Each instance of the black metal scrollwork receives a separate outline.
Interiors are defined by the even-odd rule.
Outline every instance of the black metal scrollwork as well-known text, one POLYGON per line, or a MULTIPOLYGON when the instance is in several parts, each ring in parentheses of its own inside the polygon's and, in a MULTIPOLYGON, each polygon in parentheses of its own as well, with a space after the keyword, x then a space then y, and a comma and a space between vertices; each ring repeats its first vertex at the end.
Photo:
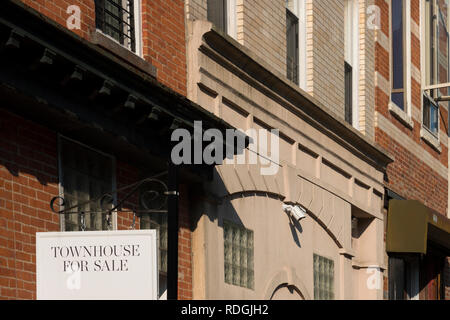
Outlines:
POLYGON ((127 212, 131 212, 135 215, 145 213, 166 213, 167 195, 169 194, 167 185, 158 178, 167 174, 166 171, 155 176, 141 180, 129 185, 110 192, 104 193, 99 197, 71 206, 62 196, 57 196, 51 199, 50 203, 50 207, 53 212, 59 214, 79 214, 83 216, 86 214, 106 214, 109 226, 111 224, 110 217, 114 211, 127 212), (125 202, 133 196, 139 191, 139 208, 131 210, 123 208, 125 202), (90 203, 98 203, 100 210, 92 211, 84 211, 81 209, 90 203), (114 198, 117 198, 117 204, 114 205, 114 198), (119 194, 125 194, 119 199, 119 194))

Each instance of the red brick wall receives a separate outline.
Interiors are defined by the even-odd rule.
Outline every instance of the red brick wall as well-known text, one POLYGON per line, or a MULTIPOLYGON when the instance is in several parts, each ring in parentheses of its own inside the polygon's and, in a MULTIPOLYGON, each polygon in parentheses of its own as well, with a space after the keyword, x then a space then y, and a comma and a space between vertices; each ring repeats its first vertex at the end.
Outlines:
POLYGON ((58 194, 56 134, 52 131, 4 111, 0 109, 0 299, 35 299, 35 232, 59 231, 59 217, 50 210, 49 203, 51 198, 58 194))
POLYGON ((179 190, 180 194, 179 207, 179 235, 178 248, 179 252, 178 257, 178 271, 179 275, 178 282, 178 299, 183 300, 192 300, 193 296, 192 287, 192 272, 191 239, 189 207, 189 200, 188 185, 181 185, 179 190))
POLYGON ((415 199, 420 201, 426 205, 443 214, 446 214, 448 182, 416 156, 381 130, 376 128, 376 138, 379 144, 393 155, 395 159, 394 163, 388 166, 387 170, 388 182, 388 187, 408 199, 415 199))
MULTIPOLYGON (((442 177, 431 167, 422 160, 424 153, 428 153, 448 168, 448 148, 441 142, 441 152, 439 152, 426 143, 420 136, 421 123, 413 119, 413 128, 408 128, 388 111, 388 106, 390 98, 381 88, 376 87, 375 98, 375 109, 412 141, 422 147, 423 153, 419 154, 414 154, 400 143, 393 132, 385 132, 378 127, 375 129, 376 135, 375 141, 390 153, 394 158, 394 162, 388 166, 387 175, 388 179, 387 186, 394 191, 406 198, 419 200, 446 216, 448 197, 448 180, 442 177)), ((390 75, 389 52, 377 42, 375 55, 376 71, 389 82, 390 75)), ((381 30, 389 39, 389 7, 385 0, 377 0, 376 4, 381 8, 381 30)), ((411 33, 411 64, 420 70, 420 41, 415 35, 411 33)), ((411 90, 412 108, 420 108, 422 96, 421 85, 412 76, 411 83, 411 90)), ((413 21, 419 24, 420 16, 420 1, 415 0, 411 2, 411 16, 413 21)), ((440 117, 440 130, 445 133, 447 126, 447 111, 441 108, 442 117, 440 117)), ((422 110, 413 110, 412 112, 421 114, 422 110)))
MULTIPOLYGON (((143 50, 143 58, 149 62, 157 68, 157 79, 161 82, 182 95, 186 96, 187 90, 185 28, 184 0, 141 0, 142 6, 142 28, 143 50)), ((79 6, 81 10, 81 30, 71 30, 88 41, 92 32, 95 31, 95 11, 94 0, 22 0, 22 2, 67 28, 67 19, 71 16, 67 12, 68 6, 73 5, 79 6)))
POLYGON ((72 5, 75 5, 79 7, 81 12, 80 18, 81 22, 80 24, 81 30, 73 29, 72 31, 85 39, 89 39, 91 32, 95 30, 95 11, 94 0, 22 0, 23 3, 31 7, 51 19, 65 27, 67 27, 67 19, 72 15, 67 13, 67 8, 72 5))
MULTIPOLYGON (((116 184, 117 189, 123 188, 140 180, 139 170, 135 167, 119 160, 116 160, 116 184)), ((119 211, 117 214, 117 230, 130 230, 133 223, 133 214, 130 212, 123 212, 119 211)), ((138 193, 135 193, 125 202, 123 208, 128 211, 133 209, 138 208, 138 193)), ((127 189, 118 194, 118 199, 124 198, 132 189, 127 189)), ((138 217, 136 215, 135 222, 135 229, 140 229, 140 222, 138 217)))
MULTIPOLYGON (((418 154, 414 154, 399 142, 399 137, 393 132, 385 132, 378 127, 375 130, 375 141, 393 156, 394 162, 388 166, 386 186, 407 199, 416 199, 440 213, 446 216, 448 204, 448 181, 423 161, 423 156, 427 153, 448 168, 448 148, 441 142, 441 153, 429 146, 420 136, 421 123, 413 119, 413 129, 408 128, 390 113, 388 109, 390 98, 380 87, 375 88, 375 110, 389 121, 409 139, 420 146, 422 151, 418 154)), ((390 53, 377 42, 375 54, 375 70, 390 83, 390 67, 389 63, 390 53)), ((375 4, 381 8, 381 32, 389 38, 389 1, 381 0, 376 0, 375 4)), ((411 64, 421 71, 420 41, 412 32, 411 37, 411 64)), ((411 83, 411 90, 412 108, 421 108, 422 93, 420 84, 412 76, 411 83)), ((411 18, 416 24, 420 25, 421 0, 411 0, 411 18)), ((447 119, 447 111, 441 107, 440 129, 445 136, 445 131, 448 126, 447 119)), ((448 257, 445 269, 446 284, 450 283, 449 278, 449 272, 448 257)), ((385 277, 384 288, 386 296, 388 288, 388 278, 385 277)), ((447 284, 446 293, 447 300, 449 298, 450 290, 447 284)), ((412 113, 422 114, 422 110, 412 110, 412 113)))
POLYGON ((185 37, 185 25, 184 0, 142 0, 143 32, 143 48, 144 58, 155 66, 158 71, 158 80, 167 85, 182 95, 186 96, 187 92, 186 46, 185 37))
MULTIPOLYGON (((51 211, 49 205, 51 198, 58 195, 57 140, 57 133, 20 117, 0 109, 0 299, 36 299, 35 232, 59 231, 59 216, 51 211)), ((180 197, 179 266, 179 299, 192 299, 191 237, 189 219, 189 200, 186 186, 181 186, 180 197)), ((116 181, 118 189, 140 180, 139 169, 117 159, 116 168, 116 181)), ((117 216, 118 230, 126 230, 130 229, 133 217, 131 213, 119 212, 117 216)), ((126 202, 124 208, 134 208, 138 202, 137 194, 126 202)), ((139 221, 137 217, 135 227, 139 230, 139 221)))

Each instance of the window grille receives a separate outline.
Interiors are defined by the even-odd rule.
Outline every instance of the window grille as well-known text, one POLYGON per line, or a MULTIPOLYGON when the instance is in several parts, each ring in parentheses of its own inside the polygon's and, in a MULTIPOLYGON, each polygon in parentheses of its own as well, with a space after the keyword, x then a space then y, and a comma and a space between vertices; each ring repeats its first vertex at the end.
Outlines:
POLYGON ((85 205, 76 208, 80 214, 65 214, 65 231, 82 231, 81 213, 84 212, 86 231, 101 230, 108 230, 108 225, 106 217, 106 213, 103 213, 99 202, 88 202, 91 200, 99 197, 105 193, 112 191, 113 171, 113 158, 100 153, 64 138, 61 138, 60 146, 61 170, 61 181, 64 194, 65 204, 67 208, 87 202, 85 205))
POLYGON ((96 24, 97 29, 108 35, 124 46, 135 52, 136 48, 135 33, 134 0, 95 0, 96 24))

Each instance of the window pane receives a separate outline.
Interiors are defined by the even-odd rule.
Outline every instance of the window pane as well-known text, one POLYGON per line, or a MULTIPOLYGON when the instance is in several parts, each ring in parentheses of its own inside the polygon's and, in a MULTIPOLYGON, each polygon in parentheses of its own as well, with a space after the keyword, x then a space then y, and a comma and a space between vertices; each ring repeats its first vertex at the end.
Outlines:
MULTIPOLYGON (((168 255, 168 217, 167 212, 147 213, 141 211, 139 222, 140 220, 140 229, 153 229, 157 230, 159 239, 158 250, 158 266, 160 279, 159 288, 159 298, 166 292, 167 288, 167 277, 168 255)), ((167 210, 167 202, 163 202, 165 203, 157 209, 167 210)), ((139 202, 140 204, 140 209, 143 210, 142 197, 139 202)), ((160 177, 159 179, 163 180, 167 179, 167 175, 166 177, 160 177)))
POLYGON ((83 146, 65 139, 61 139, 61 166, 62 177, 61 181, 66 201, 66 209, 76 205, 80 205, 79 207, 73 208, 72 212, 78 212, 78 214, 66 214, 65 219, 65 231, 81 231, 81 212, 85 212, 85 218, 86 230, 107 230, 108 226, 106 222, 106 214, 103 214, 98 201, 90 202, 98 198, 103 194, 112 191, 112 177, 113 159, 83 146))
POLYGON ((403 0, 392 0, 392 61, 392 65, 393 89, 400 89, 404 88, 403 49, 403 0))
POLYGON ((424 95, 423 102, 423 124, 426 128, 430 129, 430 100, 425 96, 424 95))
POLYGON ((253 231, 248 230, 241 226, 224 220, 223 224, 224 240, 224 269, 225 281, 226 283, 251 289, 254 287, 253 242, 253 231))
POLYGON ((298 85, 299 81, 299 61, 299 19, 288 9, 286 9, 286 14, 287 28, 286 32, 287 46, 287 78, 293 82, 298 85))
POLYGON ((315 254, 313 259, 314 263, 313 271, 314 269, 314 299, 319 300, 330 300, 334 299, 334 261, 315 254))
MULTIPOLYGON (((438 0, 438 47, 438 57, 439 65, 437 69, 438 73, 438 77, 439 83, 444 83, 448 82, 448 68, 449 62, 448 55, 449 37, 447 29, 447 20, 448 8, 447 1, 443 0, 438 0)), ((443 94, 447 95, 447 92, 443 92, 443 94)))
POLYGON ((398 93, 392 93, 391 96, 391 101, 397 105, 400 109, 405 110, 404 99, 404 93, 402 92, 398 93))
POLYGON ((434 5, 434 0, 426 0, 425 3, 425 30, 426 38, 425 36, 426 48, 425 52, 426 60, 426 84, 436 84, 435 64, 435 32, 434 5))
POLYGON ((226 22, 227 20, 227 9, 226 11, 227 6, 226 5, 227 1, 225 0, 208 0, 207 3, 207 19, 211 22, 220 30, 224 32, 228 31, 227 30, 226 22))
POLYGON ((438 108, 433 104, 431 104, 430 107, 430 128, 429 128, 432 133, 437 134, 438 132, 438 108))
POLYGON ((96 26, 100 30, 131 50, 136 51, 135 36, 134 9, 134 0, 95 0, 96 26))
POLYGON ((142 214, 140 218, 140 229, 154 229, 158 231, 159 237, 159 259, 158 257, 159 265, 159 271, 164 274, 168 273, 167 272, 167 258, 168 232, 167 213, 152 213, 148 214, 142 214))
POLYGON ((428 97, 424 95, 423 102, 423 124, 425 128, 426 128, 432 133, 436 135, 438 134, 439 109, 438 108, 437 104, 433 103, 428 97))
POLYGON ((345 63, 345 118, 346 122, 352 124, 352 107, 353 93, 352 72, 353 74, 352 68, 346 61, 345 63))

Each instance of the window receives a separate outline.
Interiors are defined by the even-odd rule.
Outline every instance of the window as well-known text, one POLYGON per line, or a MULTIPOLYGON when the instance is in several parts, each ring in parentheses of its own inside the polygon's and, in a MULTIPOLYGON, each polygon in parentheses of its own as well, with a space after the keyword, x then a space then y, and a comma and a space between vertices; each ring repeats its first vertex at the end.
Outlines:
POLYGON ((140 2, 137 0, 95 0, 96 28, 100 30, 105 34, 109 36, 125 47, 134 52, 139 54, 140 49, 139 44, 135 39, 139 39, 140 33, 140 28, 139 23, 140 19, 139 14, 139 8, 140 2))
POLYGON ((344 36, 345 51, 344 56, 345 60, 344 64, 345 80, 345 119, 349 124, 357 126, 357 122, 354 123, 357 113, 358 101, 358 85, 354 85, 354 83, 358 83, 359 79, 359 21, 358 23, 359 11, 357 1, 351 0, 345 0, 345 12, 344 23, 345 21, 344 36))
MULTIPOLYGON (((449 82, 449 44, 448 21, 448 1, 426 0, 425 3, 425 82, 427 86, 432 85, 441 84, 449 82)), ((449 96, 448 88, 444 88, 434 90, 424 91, 423 98, 423 127, 436 136, 438 136, 439 126, 439 104, 435 101, 440 95, 449 96)))
POLYGON ((225 220, 223 221, 224 241, 224 258, 225 280, 226 283, 250 289, 254 289, 254 264, 253 260, 254 254, 253 231, 246 229, 243 227, 225 220))
POLYGON ((160 299, 164 299, 166 295, 167 287, 167 266, 168 234, 168 222, 166 213, 152 213, 142 215, 140 219, 140 229, 156 229, 158 234, 159 242, 158 260, 159 278, 159 295, 160 299))
POLYGON ((392 0, 391 3, 391 62, 391 70, 391 101, 401 109, 401 110, 406 111, 406 95, 405 91, 406 79, 406 70, 405 66, 406 58, 406 41, 405 34, 406 36, 405 1, 403 0, 392 0))
POLYGON ((352 124, 353 120, 353 102, 352 104, 353 96, 353 82, 352 78, 353 72, 352 66, 346 62, 345 63, 345 121, 351 124, 352 124))
POLYGON ((218 29, 236 39, 237 38, 236 17, 236 0, 207 0, 207 19, 213 23, 218 29))
POLYGON ((81 213, 84 212, 86 231, 99 230, 108 230, 108 223, 106 214, 101 212, 100 202, 88 202, 97 198, 104 194, 113 190, 113 169, 114 167, 113 158, 71 141, 65 138, 60 138, 60 175, 61 187, 65 201, 65 209, 79 204, 83 205, 70 211, 78 211, 79 214, 66 214, 64 218, 64 231, 78 231, 82 230, 82 217, 81 213))
POLYGON ((438 105, 428 94, 424 93, 423 96, 423 126, 431 133, 437 137, 438 133, 438 123, 439 107, 438 105))
POLYGON ((288 79, 292 81, 298 85, 299 83, 299 76, 298 78, 299 68, 298 64, 299 62, 299 34, 299 20, 296 15, 292 13, 289 9, 286 9, 286 17, 287 31, 286 35, 287 43, 287 75, 288 79))
POLYGON ((306 22, 306 18, 305 1, 293 0, 286 0, 286 59, 286 71, 287 78, 304 90, 307 90, 306 81, 306 22))
POLYGON ((314 300, 334 300, 334 261, 318 255, 314 253, 314 300))
POLYGON ((218 29, 224 32, 226 32, 227 28, 227 0, 208 0, 207 3, 207 16, 208 20, 212 22, 218 29))

